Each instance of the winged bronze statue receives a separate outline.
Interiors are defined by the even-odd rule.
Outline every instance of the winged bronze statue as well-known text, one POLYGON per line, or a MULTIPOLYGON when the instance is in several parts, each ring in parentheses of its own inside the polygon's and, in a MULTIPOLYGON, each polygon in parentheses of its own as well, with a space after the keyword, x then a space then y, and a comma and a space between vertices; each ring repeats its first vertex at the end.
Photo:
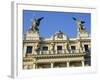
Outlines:
POLYGON ((74 17, 73 16, 73 20, 76 21, 79 31, 80 32, 86 31, 85 30, 85 29, 84 25, 85 21, 78 20, 74 17))
POLYGON ((32 21, 32 25, 30 29, 30 30, 34 32, 38 32, 39 34, 39 26, 42 19, 44 19, 44 17, 43 17, 36 19, 36 18, 32 21))

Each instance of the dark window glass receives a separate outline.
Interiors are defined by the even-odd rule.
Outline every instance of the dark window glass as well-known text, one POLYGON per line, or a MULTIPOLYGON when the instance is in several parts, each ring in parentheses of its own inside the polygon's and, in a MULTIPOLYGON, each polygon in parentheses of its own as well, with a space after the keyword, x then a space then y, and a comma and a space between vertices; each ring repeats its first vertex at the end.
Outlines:
POLYGON ((62 46, 57 46, 57 50, 62 50, 62 46))
POLYGON ((88 45, 84 45, 85 50, 86 52, 89 51, 88 45))
POLYGON ((27 46, 27 50, 26 53, 32 53, 32 46, 27 46))
POLYGON ((46 47, 45 45, 42 49, 42 50, 47 51, 48 49, 47 45, 46 47))
POLYGON ((71 46, 71 49, 74 50, 77 48, 75 46, 71 46))

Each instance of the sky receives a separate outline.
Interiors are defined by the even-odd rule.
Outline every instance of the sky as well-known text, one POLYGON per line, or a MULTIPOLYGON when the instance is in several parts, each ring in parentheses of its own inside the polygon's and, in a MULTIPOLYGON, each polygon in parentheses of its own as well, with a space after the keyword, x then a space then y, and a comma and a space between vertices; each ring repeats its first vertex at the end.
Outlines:
POLYGON ((68 12, 59 12, 45 11, 41 11, 27 10, 23 10, 23 32, 25 33, 30 27, 32 23, 32 21, 35 17, 36 18, 44 17, 40 23, 39 28, 40 36, 43 37, 49 37, 53 35, 60 30, 67 36, 70 37, 76 37, 77 33, 77 26, 74 20, 73 21, 73 17, 75 17, 79 20, 81 20, 85 21, 84 25, 86 29, 86 30, 90 35, 91 31, 91 14, 89 13, 84 13, 68 12))

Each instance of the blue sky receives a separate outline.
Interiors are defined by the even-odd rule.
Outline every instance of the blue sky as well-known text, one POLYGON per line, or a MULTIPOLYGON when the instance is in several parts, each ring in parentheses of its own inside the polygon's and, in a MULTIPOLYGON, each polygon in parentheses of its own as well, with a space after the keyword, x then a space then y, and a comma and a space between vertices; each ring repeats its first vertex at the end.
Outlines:
POLYGON ((57 12, 45 11, 41 11, 27 10, 23 10, 23 31, 24 33, 28 30, 31 25, 32 21, 31 20, 35 18, 37 18, 44 17, 44 18, 41 22, 39 28, 39 30, 41 37, 49 37, 53 35, 54 35, 54 33, 60 30, 66 35, 70 37, 75 37, 77 34, 77 27, 75 22, 72 18, 72 17, 76 17, 77 19, 85 21, 84 27, 85 25, 86 29, 86 30, 89 34, 91 31, 91 14, 89 13, 83 13, 67 12, 57 12))

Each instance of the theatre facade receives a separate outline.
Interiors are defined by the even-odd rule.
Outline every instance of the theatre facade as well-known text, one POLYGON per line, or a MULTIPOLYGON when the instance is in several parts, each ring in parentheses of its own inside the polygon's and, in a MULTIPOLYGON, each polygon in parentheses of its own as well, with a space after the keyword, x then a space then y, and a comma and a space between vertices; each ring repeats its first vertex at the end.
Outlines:
POLYGON ((41 69, 48 68, 61 68, 78 67, 84 67, 91 66, 91 41, 90 34, 86 31, 86 27, 84 27, 84 22, 76 19, 77 18, 71 18, 75 21, 77 29, 77 35, 73 38, 70 37, 65 34, 59 28, 59 31, 55 32, 55 34, 48 38, 44 38, 40 36, 39 29, 40 22, 43 18, 44 17, 40 17, 42 18, 34 19, 31 26, 27 31, 28 32, 24 33, 23 40, 23 66, 22 64, 23 69, 38 69, 43 68, 41 69))

